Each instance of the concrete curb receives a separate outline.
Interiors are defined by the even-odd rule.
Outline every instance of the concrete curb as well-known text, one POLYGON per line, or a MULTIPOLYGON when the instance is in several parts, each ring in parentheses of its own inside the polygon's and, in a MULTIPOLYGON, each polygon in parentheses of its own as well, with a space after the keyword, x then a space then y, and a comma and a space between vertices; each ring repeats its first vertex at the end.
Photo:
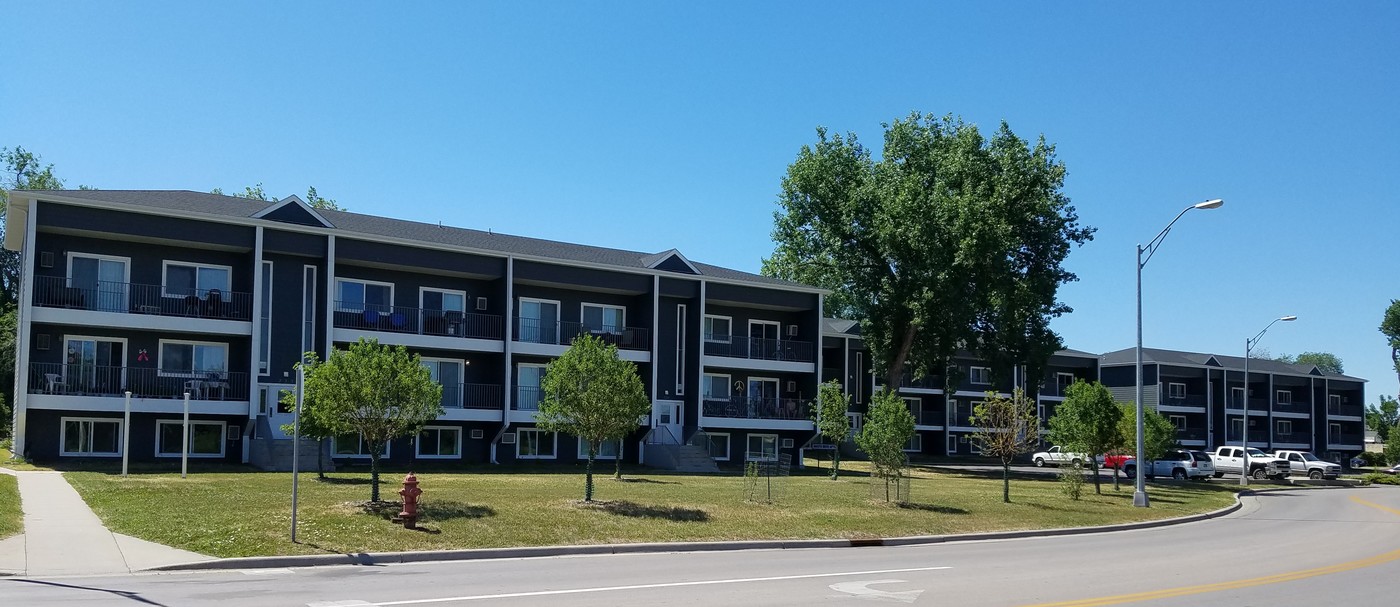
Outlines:
POLYGON ((1101 526, 963 534, 857 539, 760 540, 700 542, 642 543, 475 549, 374 553, 241 557, 155 567, 145 571, 180 571, 303 567, 333 565, 372 565, 427 562, 588 555, 754 550, 876 547, 881 546, 899 546, 1104 533, 1144 529, 1198 522, 1231 514, 1242 508, 1241 497, 1254 495, 1253 490, 1236 493, 1235 504, 1211 512, 1157 520, 1101 526))

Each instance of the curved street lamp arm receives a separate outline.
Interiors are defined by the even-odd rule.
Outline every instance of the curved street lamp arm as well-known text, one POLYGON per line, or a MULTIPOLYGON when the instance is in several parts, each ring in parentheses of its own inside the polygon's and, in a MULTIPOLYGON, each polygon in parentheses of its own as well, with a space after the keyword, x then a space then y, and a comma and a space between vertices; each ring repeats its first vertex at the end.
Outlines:
POLYGON ((1144 267, 1156 251, 1161 245, 1173 225, 1187 212, 1197 207, 1196 204, 1185 208, 1155 237, 1145 245, 1139 245, 1138 250, 1139 264, 1139 268, 1144 267), (1145 258, 1142 256, 1145 251, 1147 254, 1145 258))

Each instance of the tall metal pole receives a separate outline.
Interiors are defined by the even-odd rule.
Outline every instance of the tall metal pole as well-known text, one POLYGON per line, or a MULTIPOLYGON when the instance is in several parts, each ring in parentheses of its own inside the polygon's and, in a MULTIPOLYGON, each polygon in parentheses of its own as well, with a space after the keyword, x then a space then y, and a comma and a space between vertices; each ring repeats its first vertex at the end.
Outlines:
POLYGON ((299 447, 300 441, 299 422, 304 396, 304 371, 298 364, 297 375, 297 382, 295 399, 292 473, 293 477, 291 523, 291 542, 296 543, 299 470, 299 447))
POLYGON ((122 476, 127 478, 128 472, 129 444, 131 403, 132 391, 125 391, 125 398, 123 424, 123 436, 121 449, 122 453, 122 476))
POLYGON ((1240 486, 1247 486, 1249 482, 1248 422, 1249 394, 1249 362, 1252 345, 1251 340, 1247 338, 1246 343, 1246 354, 1244 364, 1244 370, 1242 408, 1242 430, 1241 434, 1242 462, 1240 476, 1240 486))
POLYGON ((1139 243, 1137 247, 1136 268, 1137 281, 1136 314, 1136 395, 1135 400, 1136 422, 1136 446, 1135 487, 1133 501, 1134 507, 1149 507, 1150 503, 1145 489, 1144 426, 1144 389, 1142 339, 1142 258, 1143 248, 1139 243))
POLYGON ((184 401, 182 431, 181 479, 187 478, 188 455, 190 438, 189 433, 189 408, 190 394, 188 391, 184 393, 184 401))

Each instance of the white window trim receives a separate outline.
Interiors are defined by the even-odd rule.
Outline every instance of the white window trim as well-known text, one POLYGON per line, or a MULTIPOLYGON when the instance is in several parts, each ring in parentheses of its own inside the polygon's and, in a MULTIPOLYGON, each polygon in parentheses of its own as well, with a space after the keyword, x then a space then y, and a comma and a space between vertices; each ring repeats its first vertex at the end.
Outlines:
POLYGON ((61 457, 121 457, 123 429, 121 418, 81 417, 60 417, 60 438, 59 445, 61 457), (111 423, 116 424, 118 439, 115 452, 103 452, 99 453, 87 452, 72 452, 66 451, 66 427, 68 422, 88 422, 111 423))
POLYGON ((1237 396, 1244 400, 1245 396, 1245 389, 1242 387, 1231 387, 1230 392, 1231 399, 1233 399, 1237 396))
POLYGON ((1067 388, 1068 386, 1073 384, 1076 379, 1073 373, 1056 372, 1056 382, 1057 386, 1062 386, 1067 388), (1068 378, 1067 382, 1061 382, 1061 378, 1068 378))
MULTIPOLYGON (((562 311, 562 306, 561 301, 548 299, 521 296, 517 298, 518 302, 516 312, 518 318, 525 318, 521 312, 522 306, 525 302, 555 304, 555 315, 554 322, 559 322, 562 311)), ((542 321, 547 319, 538 319, 542 321)))
POLYGON ((1292 434, 1292 420, 1281 419, 1276 421, 1276 432, 1279 434, 1292 434))
MULTIPOLYGON (((465 316, 468 312, 468 303, 470 299, 465 291, 459 290, 435 287, 419 287, 418 308, 421 312, 417 314, 419 325, 418 329, 420 334, 423 334, 425 329, 425 323, 427 319, 426 296, 429 292, 447 295, 459 295, 462 299, 462 310, 458 311, 465 316)), ((442 312, 446 312, 450 310, 442 310, 442 312)))
POLYGON ((770 382, 775 384, 774 399, 782 400, 781 392, 783 387, 782 382, 779 378, 749 376, 745 384, 745 392, 743 395, 744 398, 749 398, 749 388, 756 382, 770 382))
MULTIPOLYGON (((595 456, 594 460, 602 460, 615 461, 623 452, 625 441, 614 441, 617 446, 617 455, 610 456, 606 456, 601 453, 601 448, 602 444, 600 444, 600 452, 595 456)), ((582 460, 587 460, 586 441, 580 438, 576 442, 577 459, 582 460)))
POLYGON ((685 347, 687 308, 686 304, 677 304, 677 329, 676 350, 677 354, 675 363, 676 395, 682 397, 685 393, 685 347))
POLYGON ((1275 400, 1279 404, 1292 404, 1292 395, 1291 391, 1285 390, 1276 390, 1275 400))
POLYGON ((727 344, 732 343, 733 327, 733 320, 731 316, 704 314, 702 321, 702 336, 706 343, 723 343, 727 344), (723 339, 718 339, 713 332, 713 320, 725 320, 729 325, 729 333, 723 335, 723 339), (707 337, 704 326, 707 321, 711 321, 711 331, 707 337))
MULTIPOLYGON (((188 458, 199 458, 216 459, 225 457, 227 424, 222 421, 198 420, 189 421, 190 429, 189 438, 192 442, 194 437, 193 426, 200 425, 219 426, 220 450, 218 454, 202 454, 189 451, 188 458)), ((156 421, 156 429, 153 449, 157 458, 181 457, 181 452, 162 452, 160 448, 161 426, 167 425, 183 426, 183 420, 161 419, 156 421)))
POLYGON ((778 321, 751 319, 748 322, 748 332, 746 337, 752 341, 753 337, 753 333, 752 329, 754 325, 773 326, 777 328, 775 341, 780 342, 784 339, 783 323, 778 321))
POLYGON ((1186 392, 1186 384, 1182 383, 1172 382, 1168 384, 1168 398, 1185 398, 1186 392), (1180 390, 1180 395, 1177 394, 1177 390, 1178 386, 1180 390))
POLYGON ((584 323, 585 314, 586 308, 593 307, 603 309, 610 309, 619 311, 621 314, 621 320, 617 335, 626 329, 626 319, 627 311, 625 306, 587 302, 580 302, 580 311, 579 322, 581 329, 584 323))
MULTIPOLYGON (((726 432, 706 432, 710 438, 724 436, 725 452, 723 457, 710 456, 715 461, 730 461, 732 454, 732 441, 731 434, 726 432)), ((709 444, 707 443, 706 447, 709 452, 709 444)))
POLYGON ((302 346, 298 359, 300 362, 304 353, 316 349, 314 343, 306 343, 306 330, 307 322, 312 323, 311 341, 315 342, 315 326, 316 322, 315 313, 318 309, 317 304, 318 293, 319 271, 316 265, 305 264, 301 276, 301 286, 300 290, 302 295, 301 322, 299 326, 302 346), (310 292, 313 301, 306 302, 306 286, 307 270, 310 270, 312 281, 312 288, 310 292), (306 312, 309 307, 313 312, 311 319, 306 318, 306 312))
POLYGON ((745 461, 760 461, 771 462, 778 461, 778 456, 781 452, 780 441, 779 435, 767 433, 751 433, 746 436, 745 461), (775 448, 773 458, 750 459, 750 452, 747 448, 751 443, 754 438, 763 438, 766 437, 771 437, 775 448))
POLYGON ((439 425, 426 425, 421 430, 450 431, 454 431, 456 435, 455 449, 456 455, 440 455, 434 454, 430 455, 424 454, 421 450, 421 432, 414 438, 415 454, 416 459, 462 459, 463 433, 463 429, 461 426, 439 425))
POLYGON ((922 452, 922 435, 916 431, 911 437, 910 441, 901 450, 908 453, 918 453, 922 452), (917 443, 916 445, 911 447, 910 443, 917 443))
POLYGON ((341 285, 347 283, 355 283, 363 285, 368 285, 385 286, 389 288, 388 305, 391 309, 395 307, 395 284, 390 282, 386 282, 355 278, 335 277, 335 288, 334 292, 336 297, 335 310, 343 312, 355 312, 364 310, 365 302, 360 302, 360 310, 355 310, 344 308, 345 301, 342 295, 341 289, 341 285))
POLYGON ((1334 394, 1330 394, 1328 397, 1328 402, 1329 406, 1334 405, 1340 406, 1342 404, 1341 395, 1334 394))
POLYGON ((258 320, 259 324, 257 328, 260 336, 259 369, 259 373, 266 373, 270 370, 272 343, 272 310, 274 278, 273 272, 274 268, 274 261, 264 260, 261 263, 262 270, 263 284, 258 285, 261 290, 265 285, 266 294, 259 293, 260 299, 265 299, 267 305, 261 305, 261 316, 258 320), (265 317, 268 327, 266 336, 262 335, 262 322, 265 317))
POLYGON ((125 284, 130 284, 131 258, 127 257, 98 254, 71 251, 67 253, 66 266, 66 282, 67 286, 71 287, 73 278, 72 269, 72 263, 75 258, 85 258, 99 260, 116 261, 120 261, 124 263, 124 276, 123 280, 125 284))
POLYGON ((520 428, 516 430, 517 436, 515 445, 516 459, 521 460, 550 460, 557 459, 558 453, 558 432, 548 432, 535 428, 520 428), (550 455, 546 456, 542 455, 523 455, 519 452, 523 443, 519 435, 526 433, 549 434, 552 436, 553 448, 550 455))
POLYGON ((905 402, 906 406, 910 408, 910 413, 914 415, 916 419, 916 424, 922 425, 922 409, 923 399, 919 397, 901 396, 900 398, 905 402), (914 413, 916 409, 919 413, 914 413))
POLYGON ((1171 422, 1176 429, 1185 429, 1187 426, 1187 420, 1186 416, 1182 415, 1169 415, 1168 417, 1171 422), (1179 419, 1181 423, 1177 423, 1179 419))
MULTIPOLYGON (((334 458, 353 459, 370 459, 369 453, 343 454, 337 453, 337 447, 338 437, 332 435, 331 440, 331 450, 330 457, 334 458)), ((390 458, 392 441, 385 441, 384 450, 381 459, 390 458)), ((358 436, 358 441, 357 450, 364 451, 366 444, 362 436, 358 436)))
POLYGON ((969 383, 973 385, 991 385, 991 367, 971 366, 969 368, 969 383), (977 372, 980 370, 985 373, 984 381, 979 381, 977 372))
MULTIPOLYGON (((223 348, 226 367, 230 361, 229 354, 230 348, 228 342, 211 342, 176 339, 162 339, 158 341, 156 364, 158 377, 171 377, 198 378, 202 375, 213 371, 200 371, 192 370, 188 372, 168 372, 164 370, 161 359, 164 346, 168 344, 199 346, 217 346, 223 348)), ((226 374, 231 372, 226 368, 219 371, 226 374)), ((191 365, 194 362, 192 350, 191 365)))
POLYGON ((198 280, 198 269, 218 269, 226 271, 228 276, 228 295, 233 289, 233 267, 225 265, 175 260, 162 260, 161 289, 162 297, 183 299, 189 294, 172 294, 167 291, 168 279, 168 269, 171 265, 188 266, 196 269, 194 288, 197 291, 203 290, 207 292, 209 290, 200 288, 198 280))
POLYGON ((733 392, 731 383, 732 377, 730 374, 713 373, 704 373, 703 376, 705 382, 702 386, 702 400, 707 398, 713 400, 718 400, 720 397, 712 395, 706 396, 704 392, 705 388, 711 385, 710 378, 715 378, 722 377, 725 379, 724 384, 728 394, 722 397, 725 401, 733 398, 733 392))
MULTIPOLYGON (((430 357, 420 357, 420 363, 433 363, 439 365, 446 363, 455 365, 457 367, 459 380, 456 408, 462 408, 465 404, 465 371, 466 361, 462 359, 457 359, 430 357)), ((443 386, 440 380, 434 380, 438 385, 443 386)))

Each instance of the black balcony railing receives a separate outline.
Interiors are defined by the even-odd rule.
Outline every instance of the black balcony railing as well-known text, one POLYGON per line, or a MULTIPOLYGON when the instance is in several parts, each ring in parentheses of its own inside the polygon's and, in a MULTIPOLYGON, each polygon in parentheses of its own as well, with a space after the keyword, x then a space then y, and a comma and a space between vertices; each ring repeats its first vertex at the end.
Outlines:
POLYGON ((648 329, 635 327, 623 327, 604 324, 599 325, 569 321, 558 321, 527 318, 516 318, 515 341, 544 344, 570 345, 576 337, 583 335, 592 335, 621 349, 630 350, 648 350, 652 347, 648 329))
POLYGON ((345 301, 335 301, 334 326, 341 328, 414 334, 501 340, 503 321, 501 316, 398 306, 392 306, 345 301))
POLYGON ((704 345, 705 355, 724 357, 808 363, 813 362, 813 343, 804 341, 754 338, 740 335, 716 335, 707 338, 704 345))
MULTIPOLYGON (((1249 398, 1249 407, 1250 411, 1268 412, 1269 408, 1269 400, 1264 398, 1249 398)), ((1226 408, 1230 410, 1237 410, 1241 409, 1241 398, 1232 396, 1226 400, 1226 408)))
POLYGON ((1335 403, 1329 403, 1328 408, 1328 414, 1333 415, 1352 416, 1359 417, 1363 415, 1362 407, 1358 405, 1347 405, 1335 403))
POLYGON ((1274 412, 1289 413, 1295 413, 1306 414, 1311 413, 1311 404, 1304 402, 1293 401, 1289 403, 1274 403, 1274 412))
POLYGON ((192 400, 248 401, 249 385, 247 372, 171 372, 155 369, 97 365, 82 363, 31 363, 28 392, 34 394, 118 397, 130 390, 135 398, 183 398, 184 392, 189 392, 192 400))
POLYGON ((500 410, 502 406, 502 390, 499 384, 458 383, 456 384, 442 384, 442 404, 444 408, 454 409, 500 410))
POLYGON ((1289 443, 1310 443, 1312 439, 1309 433, 1303 432, 1288 432, 1290 433, 1275 432, 1273 438, 1274 442, 1289 443))
POLYGON ((770 398, 737 396, 729 398, 706 396, 703 403, 703 409, 705 417, 787 420, 810 420, 809 405, 801 398, 770 398))
POLYGON ((1363 438, 1362 434, 1344 433, 1329 434, 1328 441, 1329 444, 1345 445, 1362 445, 1363 438))
POLYGON ((1185 428, 1177 428, 1176 437, 1179 440, 1205 440, 1207 433, 1204 428, 1196 428, 1189 427, 1185 428))
POLYGON ((962 427, 973 427, 972 414, 970 411, 955 411, 952 417, 953 423, 952 425, 962 427))
POLYGON ((1207 398, 1204 394, 1187 394, 1174 396, 1167 394, 1161 399, 1161 404, 1166 406, 1189 407, 1205 407, 1207 398))
POLYGON ((512 402, 512 409, 523 411, 538 411, 540 402, 543 400, 543 393, 542 389, 536 386, 522 386, 518 385, 514 387, 515 397, 512 402))
POLYGON ((34 286, 34 305, 44 307, 77 309, 121 313, 247 321, 251 320, 252 294, 214 289, 169 289, 156 285, 101 281, 89 286, 78 286, 66 277, 36 276, 34 286))
MULTIPOLYGON (((1265 442, 1269 441, 1269 433, 1265 430, 1251 430, 1249 433, 1249 442, 1265 442)), ((1241 440, 1239 430, 1232 430, 1227 432, 1226 442, 1237 442, 1241 440)))

